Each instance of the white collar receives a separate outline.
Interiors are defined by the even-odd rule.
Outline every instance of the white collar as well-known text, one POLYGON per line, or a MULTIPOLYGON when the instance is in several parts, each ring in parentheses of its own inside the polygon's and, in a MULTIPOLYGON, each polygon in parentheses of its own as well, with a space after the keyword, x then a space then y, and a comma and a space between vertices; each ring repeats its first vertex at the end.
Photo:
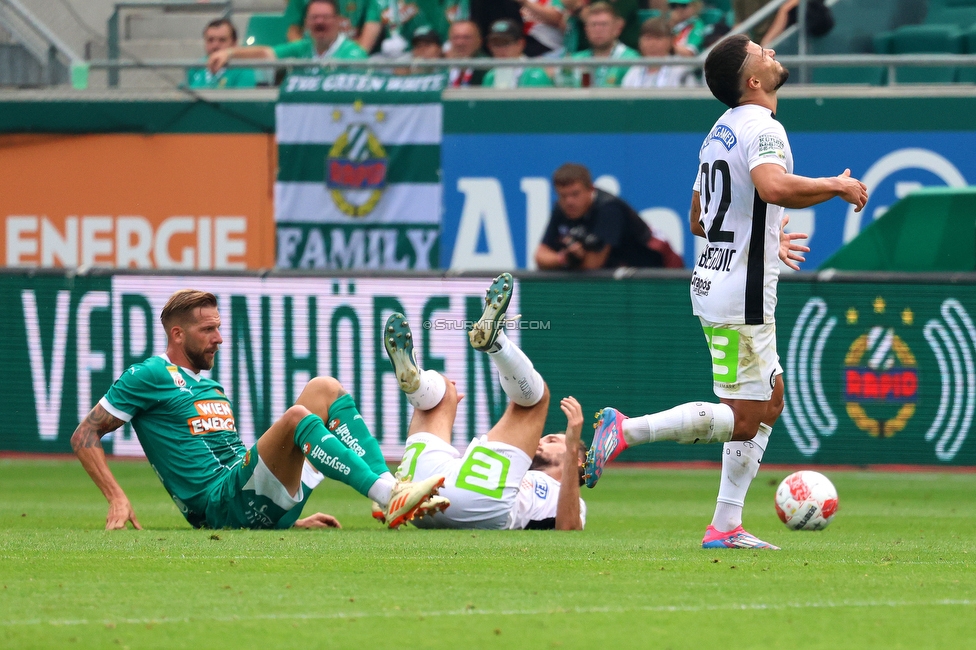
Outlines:
MULTIPOLYGON (((185 367, 177 366, 196 381, 200 381, 202 375, 194 372, 185 367)), ((158 355, 162 358, 170 365, 175 365, 166 353, 158 355)))

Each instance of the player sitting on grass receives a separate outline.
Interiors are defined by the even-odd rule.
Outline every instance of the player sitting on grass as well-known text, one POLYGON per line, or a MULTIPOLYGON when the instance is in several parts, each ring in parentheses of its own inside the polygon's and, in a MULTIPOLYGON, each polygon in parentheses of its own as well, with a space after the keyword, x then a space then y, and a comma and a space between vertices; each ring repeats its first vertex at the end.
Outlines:
POLYGON ((497 277, 487 291, 485 312, 469 334, 472 347, 487 354, 498 369, 501 387, 511 400, 500 420, 484 435, 473 440, 462 455, 450 444, 460 395, 452 382, 433 370, 420 370, 415 357, 412 335, 404 315, 396 312, 387 320, 383 341, 392 362, 399 385, 414 408, 399 476, 422 481, 441 474, 447 476, 442 493, 451 500, 451 507, 443 513, 432 507, 428 517, 414 519, 414 525, 424 528, 503 529, 582 529, 585 523, 585 504, 579 497, 585 451, 579 440, 583 421, 580 404, 572 397, 563 398, 560 405, 567 418, 566 433, 542 436, 549 403, 549 389, 524 353, 504 334, 504 316, 514 288, 511 274, 505 273, 497 277))
POLYGON ((432 475, 417 483, 399 482, 389 472, 378 445, 369 432, 352 399, 333 377, 317 377, 308 383, 295 404, 263 434, 250 450, 246 449, 237 430, 232 406, 221 385, 199 372, 213 368, 215 355, 222 342, 217 301, 213 294, 186 289, 173 294, 162 311, 161 320, 167 334, 167 351, 127 369, 74 432, 71 442, 77 457, 109 502, 106 529, 123 529, 128 522, 141 529, 130 502, 108 467, 99 438, 130 421, 152 467, 185 518, 193 527, 269 529, 294 526, 307 528, 340 527, 334 517, 320 513, 298 520, 309 492, 324 476, 343 482, 382 505, 387 526, 394 529, 413 516, 444 482, 444 476, 432 475), (306 467, 306 459, 317 471, 306 467))

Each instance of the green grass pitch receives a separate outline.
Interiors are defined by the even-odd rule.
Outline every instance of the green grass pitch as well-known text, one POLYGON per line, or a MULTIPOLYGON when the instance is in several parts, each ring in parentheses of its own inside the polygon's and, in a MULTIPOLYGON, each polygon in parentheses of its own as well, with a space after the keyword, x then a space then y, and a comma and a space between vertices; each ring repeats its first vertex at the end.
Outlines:
POLYGON ((643 470, 612 466, 595 490, 583 490, 590 512, 583 533, 383 530, 371 520, 367 501, 346 487, 329 482, 314 494, 306 512, 320 510, 338 516, 346 528, 340 531, 210 531, 189 529, 145 462, 112 463, 146 531, 104 532, 105 502, 76 461, 0 460, 0 648, 219 648, 486 648, 937 648, 973 647, 976 633, 976 474, 827 472, 839 490, 841 508, 832 526, 822 532, 790 532, 776 520, 772 504, 775 486, 787 471, 763 468, 746 505, 746 527, 784 551, 703 551, 697 546, 713 509, 718 470, 643 470))

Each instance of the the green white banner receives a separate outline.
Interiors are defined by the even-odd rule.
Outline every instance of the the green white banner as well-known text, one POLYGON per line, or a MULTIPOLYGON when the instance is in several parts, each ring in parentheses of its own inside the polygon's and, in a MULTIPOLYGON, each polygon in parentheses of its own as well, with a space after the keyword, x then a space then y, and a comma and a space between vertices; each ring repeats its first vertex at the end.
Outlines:
POLYGON ((278 240, 276 265, 283 268, 382 269, 436 269, 439 254, 437 245, 442 207, 440 152, 442 133, 442 109, 439 95, 444 86, 443 74, 391 75, 380 73, 331 72, 318 75, 293 75, 283 84, 276 112, 278 155, 278 176, 275 188, 275 214, 278 240))

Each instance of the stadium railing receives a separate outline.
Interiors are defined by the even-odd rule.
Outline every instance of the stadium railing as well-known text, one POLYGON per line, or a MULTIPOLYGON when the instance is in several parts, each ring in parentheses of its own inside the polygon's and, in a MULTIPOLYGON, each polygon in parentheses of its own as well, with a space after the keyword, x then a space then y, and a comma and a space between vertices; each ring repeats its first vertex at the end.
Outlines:
POLYGON ((42 66, 42 75, 48 85, 56 85, 67 82, 72 68, 81 62, 81 58, 55 34, 39 20, 18 0, 0 0, 0 25, 14 36, 15 40, 22 45, 42 66))
MULTIPOLYGON (((123 11, 131 9, 159 9, 170 12, 217 12, 224 17, 229 17, 233 10, 233 2, 229 0, 210 0, 203 2, 196 0, 159 0, 161 1, 119 2, 115 3, 112 13, 107 22, 107 55, 109 61, 119 62, 120 52, 120 16, 123 11)), ((108 85, 113 88, 119 85, 119 71, 121 67, 108 67, 108 85)), ((200 67, 198 62, 192 67, 200 67)), ((152 68, 158 66, 139 66, 152 68)))

